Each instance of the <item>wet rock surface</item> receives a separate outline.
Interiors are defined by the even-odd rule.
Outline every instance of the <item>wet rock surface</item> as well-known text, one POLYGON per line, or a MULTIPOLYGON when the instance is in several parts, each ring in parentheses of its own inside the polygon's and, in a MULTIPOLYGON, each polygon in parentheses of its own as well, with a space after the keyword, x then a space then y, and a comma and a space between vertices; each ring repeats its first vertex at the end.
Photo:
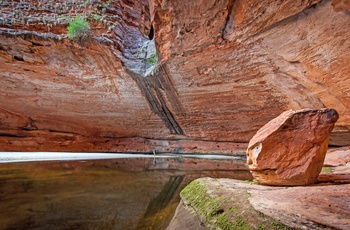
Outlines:
POLYGON ((247 163, 254 177, 259 184, 272 185, 306 185, 314 183, 321 171, 327 150, 330 134, 335 124, 339 117, 338 113, 333 109, 324 109, 320 110, 311 110, 287 111, 269 122, 259 130, 249 143, 247 151, 247 163))
MULTIPOLYGON (((182 203, 178 205, 177 213, 170 224, 174 229, 178 229, 185 224, 189 226, 195 226, 200 229, 204 228, 211 229, 218 227, 222 228, 241 229, 257 229, 261 228, 274 229, 349 229, 350 225, 350 205, 349 201, 350 177, 350 167, 348 163, 345 165, 340 165, 332 168, 324 167, 323 172, 319 175, 317 184, 310 186, 282 187, 268 186, 258 185, 253 182, 227 179, 221 179, 203 178, 195 180, 196 186, 190 184, 187 188, 203 188, 203 193, 196 193, 196 189, 191 190, 194 195, 193 197, 182 194, 182 203), (183 222, 179 223, 178 218, 185 213, 192 216, 187 216, 183 222), (210 202, 207 207, 202 201, 210 202), (222 222, 223 216, 228 221, 222 222), (207 210, 203 213, 201 210, 207 210)), ((326 156, 327 162, 337 159, 331 153, 326 156)))

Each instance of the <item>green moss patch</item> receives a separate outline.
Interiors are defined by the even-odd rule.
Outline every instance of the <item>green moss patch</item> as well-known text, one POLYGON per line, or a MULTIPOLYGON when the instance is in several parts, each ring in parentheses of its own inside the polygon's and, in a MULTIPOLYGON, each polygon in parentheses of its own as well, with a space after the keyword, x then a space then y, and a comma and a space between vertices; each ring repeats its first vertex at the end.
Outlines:
POLYGON ((201 217, 204 221, 206 223, 220 227, 223 229, 233 229, 234 225, 232 223, 228 218, 227 213, 222 207, 222 202, 221 197, 214 198, 210 197, 205 186, 201 184, 197 181, 193 181, 186 187, 181 192, 181 196, 185 204, 187 204, 194 208, 197 215, 201 217))
POLYGON ((201 221, 201 222, 211 229, 217 229, 232 230, 236 229, 243 230, 250 230, 257 229, 261 230, 268 229, 280 229, 289 230, 296 229, 287 226, 276 220, 269 217, 258 211, 254 210, 248 200, 250 194, 244 189, 236 189, 233 198, 232 194, 221 190, 219 186, 209 190, 209 185, 207 186, 199 181, 195 180, 185 187, 180 194, 183 201, 186 206, 193 208, 195 216, 196 214, 201 221))
POLYGON ((323 167, 321 171, 321 173, 333 173, 334 172, 334 168, 332 167, 323 167))

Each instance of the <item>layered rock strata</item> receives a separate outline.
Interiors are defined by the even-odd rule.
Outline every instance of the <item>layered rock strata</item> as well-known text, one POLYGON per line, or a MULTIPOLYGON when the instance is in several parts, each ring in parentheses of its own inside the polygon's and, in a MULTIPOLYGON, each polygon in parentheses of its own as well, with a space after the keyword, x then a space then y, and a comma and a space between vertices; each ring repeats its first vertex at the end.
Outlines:
POLYGON ((247 148, 247 143, 222 142, 208 141, 184 140, 172 140, 156 139, 140 138, 92 137, 88 137, 75 134, 47 131, 34 131, 29 132, 25 131, 6 132, 6 136, 1 136, 0 149, 11 151, 47 151, 70 152, 128 152, 135 153, 133 152, 153 153, 154 150, 157 153, 209 153, 215 153, 235 155, 244 155, 247 148))
MULTIPOLYGON (((258 129, 283 111, 293 109, 333 107, 339 112, 340 117, 330 143, 338 146, 349 144, 350 137, 349 62, 349 31, 350 21, 346 1, 292 1, 236 1, 224 0, 203 2, 199 0, 186 2, 158 0, 116 1, 56 1, 54 5, 49 1, 34 1, 2 2, 0 10, 0 140, 18 142, 17 148, 13 144, 11 149, 20 150, 24 148, 20 138, 36 136, 35 131, 54 132, 64 136, 77 135, 89 145, 93 139, 142 137, 148 139, 195 140, 247 143, 258 129), (90 37, 82 44, 68 40, 66 35, 67 17, 73 18, 77 14, 86 15, 91 27, 90 37), (157 69, 150 72, 149 66, 153 54, 157 55, 157 69)), ((33 138, 31 143, 41 149, 50 150, 50 142, 43 136, 40 140, 33 138)))

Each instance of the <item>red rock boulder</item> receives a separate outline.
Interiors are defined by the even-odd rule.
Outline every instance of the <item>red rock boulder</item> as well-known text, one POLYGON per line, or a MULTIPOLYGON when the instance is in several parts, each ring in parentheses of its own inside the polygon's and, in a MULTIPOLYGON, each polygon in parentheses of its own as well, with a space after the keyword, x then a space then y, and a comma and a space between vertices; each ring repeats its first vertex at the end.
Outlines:
POLYGON ((327 108, 319 110, 311 110, 287 111, 283 113, 263 126, 250 141, 247 150, 247 163, 252 174, 259 184, 288 186, 299 185, 308 185, 315 182, 322 168, 328 146, 328 142, 330 134, 339 116, 336 110, 327 108))

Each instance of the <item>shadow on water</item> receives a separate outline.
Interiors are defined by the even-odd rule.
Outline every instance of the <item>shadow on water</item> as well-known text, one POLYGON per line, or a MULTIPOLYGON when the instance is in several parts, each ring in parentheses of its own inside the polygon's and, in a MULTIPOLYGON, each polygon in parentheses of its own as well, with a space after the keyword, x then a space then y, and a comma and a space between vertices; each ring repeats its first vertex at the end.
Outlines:
POLYGON ((133 159, 124 158, 124 159, 78 161, 33 162, 0 164, 0 229, 53 229, 165 229, 170 221, 180 200, 179 193, 186 185, 196 178, 203 177, 244 179, 251 179, 250 173, 244 166, 244 161, 196 159, 185 158, 177 159, 167 159, 157 160, 157 164, 150 159, 139 158, 133 159))

